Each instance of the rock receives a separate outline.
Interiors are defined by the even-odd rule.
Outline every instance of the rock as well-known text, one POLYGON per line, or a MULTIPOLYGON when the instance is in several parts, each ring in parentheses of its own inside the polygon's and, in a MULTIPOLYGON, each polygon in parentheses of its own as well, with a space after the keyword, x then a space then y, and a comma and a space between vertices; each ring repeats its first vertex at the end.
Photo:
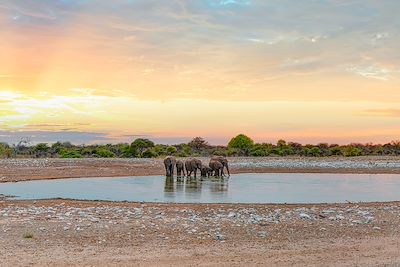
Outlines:
POLYGON ((367 224, 373 221, 374 219, 375 218, 371 216, 367 216, 366 218, 365 216, 365 223, 367 224))
POLYGON ((356 214, 360 215, 365 216, 369 215, 369 212, 367 211, 360 210, 356 212, 358 213, 356 214))
POLYGON ((215 237, 216 240, 221 241, 225 240, 224 236, 222 235, 223 234, 217 233, 215 237))
POLYGON ((237 216, 235 212, 231 212, 228 214, 228 218, 233 218, 237 217, 237 216))
POLYGON ((329 210, 322 210, 322 213, 327 214, 331 214, 336 213, 336 211, 334 210, 327 209, 329 210))
POLYGON ((260 231, 259 233, 258 231, 258 236, 262 238, 268 237, 267 236, 267 232, 265 231, 260 231))
POLYGON ((380 230, 381 228, 376 226, 372 228, 375 230, 380 230))
POLYGON ((300 213, 299 215, 301 219, 313 220, 311 219, 313 218, 309 215, 305 213, 300 213))

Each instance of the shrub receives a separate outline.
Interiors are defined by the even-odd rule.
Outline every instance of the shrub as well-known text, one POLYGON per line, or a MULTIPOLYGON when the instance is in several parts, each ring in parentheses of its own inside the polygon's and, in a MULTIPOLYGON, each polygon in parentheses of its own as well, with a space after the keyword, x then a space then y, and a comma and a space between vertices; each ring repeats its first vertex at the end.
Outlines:
POLYGON ((101 148, 97 150, 96 153, 99 157, 107 158, 111 158, 116 157, 115 153, 104 148, 101 148))
POLYGON ((13 151, 9 146, 9 145, 4 143, 0 143, 0 157, 5 158, 10 158, 12 156, 13 152, 13 151))
POLYGON ((252 156, 266 156, 270 155, 270 154, 272 150, 272 146, 273 145, 264 143, 262 144, 255 144, 249 154, 252 156))
POLYGON ((31 233, 24 233, 23 236, 23 238, 28 239, 32 239, 33 238, 33 234, 31 233))
POLYGON ((219 156, 227 156, 228 154, 226 149, 217 149, 213 150, 210 154, 212 155, 219 156))
POLYGON ((158 155, 153 149, 149 149, 147 150, 142 153, 142 157, 145 158, 154 158, 158 156, 158 155))
POLYGON ((82 158, 82 155, 78 152, 80 151, 74 150, 72 150, 64 149, 60 151, 59 154, 61 158, 82 158))
POLYGON ((329 154, 332 155, 342 155, 342 151, 340 147, 339 146, 336 146, 329 148, 329 154))
POLYGON ((227 156, 239 156, 241 155, 241 151, 239 149, 235 148, 228 148, 226 152, 227 156))
POLYGON ((260 157, 267 156, 269 155, 266 150, 262 149, 255 149, 254 151, 254 149, 250 152, 250 156, 260 157))
POLYGON ((188 154, 183 151, 178 151, 180 152, 175 153, 175 156, 180 157, 187 157, 190 155, 188 154))
POLYGON ((39 143, 33 148, 33 152, 36 158, 37 157, 46 157, 48 152, 50 148, 47 143, 39 143))
POLYGON ((363 153, 363 151, 359 148, 351 146, 345 146, 343 149, 343 155, 347 157, 361 156, 363 153))
POLYGON ((166 154, 168 155, 172 155, 176 153, 177 152, 177 148, 173 146, 168 146, 166 149, 166 154))
POLYGON ((308 156, 312 156, 316 157, 321 156, 321 151, 319 147, 313 147, 311 148, 305 148, 305 154, 308 156))

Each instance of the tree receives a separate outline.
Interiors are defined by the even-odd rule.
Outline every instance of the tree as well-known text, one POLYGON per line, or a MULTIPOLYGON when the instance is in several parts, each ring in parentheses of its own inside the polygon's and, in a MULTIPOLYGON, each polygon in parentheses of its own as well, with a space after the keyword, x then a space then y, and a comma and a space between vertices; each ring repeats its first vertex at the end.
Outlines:
POLYGON ((142 156, 143 152, 148 149, 154 147, 154 143, 150 140, 148 139, 138 138, 131 143, 131 147, 132 155, 135 156, 142 156))
POLYGON ((232 138, 228 144, 228 148, 232 148, 240 150, 241 154, 246 155, 248 155, 254 144, 254 141, 250 138, 247 136, 243 134, 240 134, 233 138, 232 138))
POLYGON ((47 143, 38 143, 33 149, 33 150, 35 157, 46 157, 48 152, 50 148, 47 143))
POLYGON ((201 137, 195 137, 188 143, 189 147, 193 149, 194 151, 199 152, 204 149, 207 149, 209 146, 208 142, 206 141, 201 137))
POLYGON ((12 150, 8 144, 6 143, 0 143, 0 157, 9 158, 12 156, 12 150))

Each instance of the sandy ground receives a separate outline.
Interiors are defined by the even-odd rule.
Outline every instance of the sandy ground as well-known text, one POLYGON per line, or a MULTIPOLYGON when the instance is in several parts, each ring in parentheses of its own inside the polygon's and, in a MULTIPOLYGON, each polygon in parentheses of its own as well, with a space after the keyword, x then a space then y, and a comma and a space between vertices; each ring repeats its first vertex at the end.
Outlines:
MULTIPOLYGON (((94 158, 92 159, 10 159, 0 160, 0 182, 21 181, 28 180, 85 177, 156 175, 165 174, 162 159, 102 159, 94 158)), ((229 165, 232 173, 255 172, 300 172, 341 173, 400 173, 400 157, 385 157, 356 157, 352 158, 336 157, 315 158, 299 157, 243 157, 229 158, 229 165)), ((208 164, 209 158, 200 158, 204 163, 208 164)))
MULTIPOLYGON (((273 205, 269 204, 255 205, 231 204, 165 204, 61 200, 17 201, 0 196, 0 266, 400 266, 400 202, 380 203, 297 205, 273 205)), ((161 160, 132 159, 122 160, 87 159, 79 160, 44 159, 36 160, 0 160, 0 176, 3 181, 19 181, 33 179, 51 178, 159 174, 163 173, 161 160)), ((232 173, 251 171, 300 172, 339 172, 400 173, 400 160, 394 157, 365 157, 352 159, 342 158, 305 159, 297 158, 235 158, 230 160, 232 173)))
POLYGON ((0 266, 191 266, 400 266, 400 236, 399 229, 400 203, 343 204, 339 205, 241 205, 215 204, 211 205, 116 203, 55 200, 31 202, 0 202, 0 266))

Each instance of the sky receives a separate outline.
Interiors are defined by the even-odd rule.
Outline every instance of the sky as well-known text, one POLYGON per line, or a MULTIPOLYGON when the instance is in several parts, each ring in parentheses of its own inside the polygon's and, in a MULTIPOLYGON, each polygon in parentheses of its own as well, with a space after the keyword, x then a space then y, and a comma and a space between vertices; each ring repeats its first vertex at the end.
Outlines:
POLYGON ((196 136, 201 136, 213 144, 226 144, 230 138, 240 133, 248 135, 258 142, 275 142, 279 139, 304 143, 328 142, 333 143, 367 142, 382 143, 400 139, 400 0, 303 0, 174 0, 164 1, 142 0, 1 0, 0 6, 0 142, 17 142, 22 138, 27 138, 33 142, 71 141, 75 143, 105 143, 128 142, 139 137, 149 138, 157 142, 171 144, 185 142, 196 136))

